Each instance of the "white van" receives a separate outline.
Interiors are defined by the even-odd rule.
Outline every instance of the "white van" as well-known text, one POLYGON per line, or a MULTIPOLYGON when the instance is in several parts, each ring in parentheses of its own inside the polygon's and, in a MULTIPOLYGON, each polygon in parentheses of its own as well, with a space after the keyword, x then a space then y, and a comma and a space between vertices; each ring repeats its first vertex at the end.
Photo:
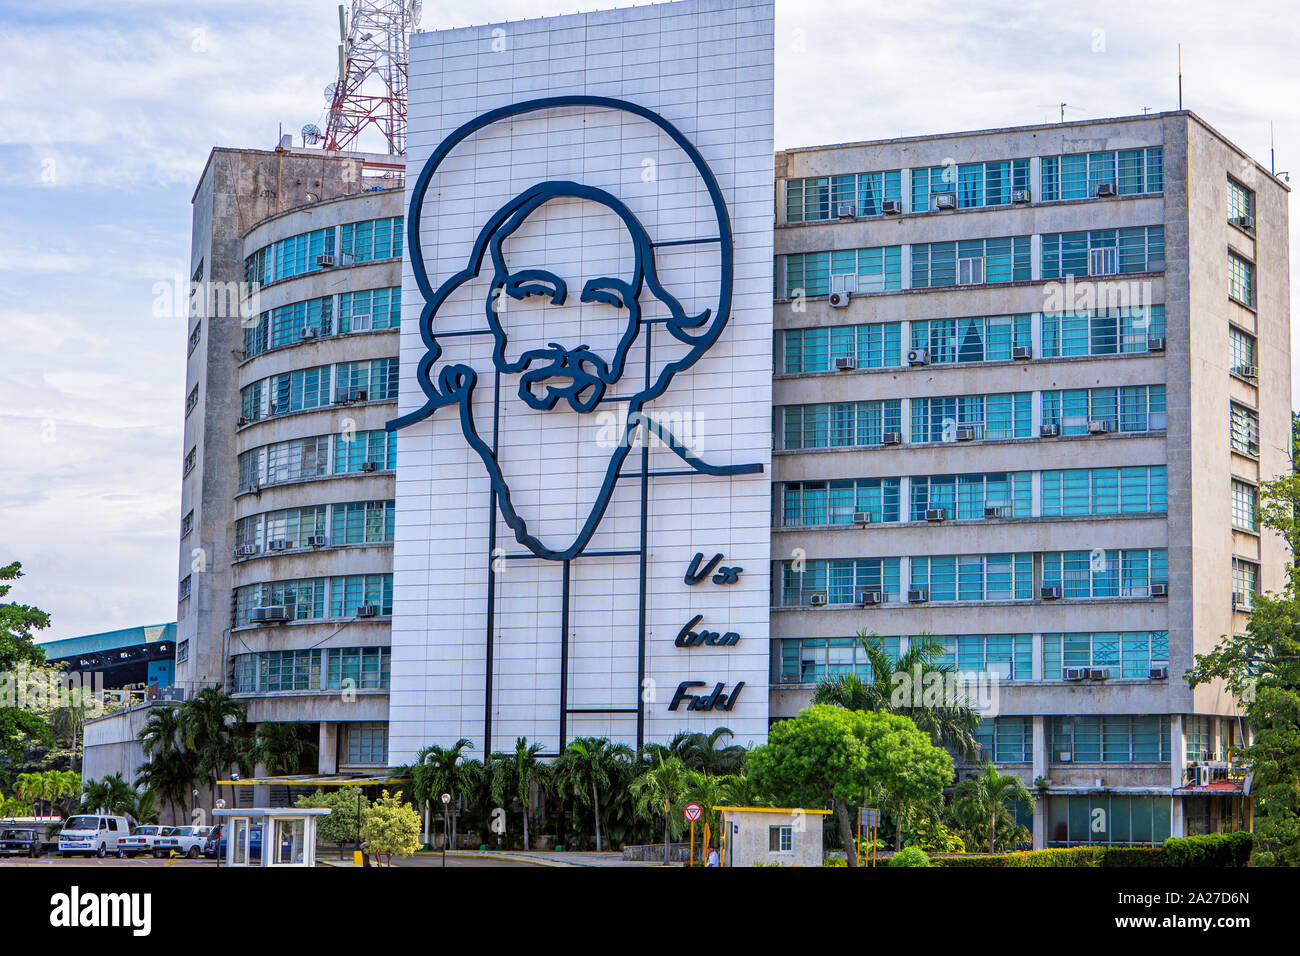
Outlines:
POLYGON ((75 853, 93 854, 101 858, 119 851, 119 841, 131 833, 127 819, 122 816, 85 814, 69 817, 58 836, 57 842, 59 855, 65 858, 75 853))

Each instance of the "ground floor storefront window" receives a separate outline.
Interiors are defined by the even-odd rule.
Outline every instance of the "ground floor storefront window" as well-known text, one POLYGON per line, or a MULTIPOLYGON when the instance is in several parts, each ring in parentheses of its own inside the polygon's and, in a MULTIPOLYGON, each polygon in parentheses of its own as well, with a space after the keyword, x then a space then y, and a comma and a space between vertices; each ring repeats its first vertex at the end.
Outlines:
POLYGON ((1160 845, 1171 836, 1172 798, 1094 794, 1092 795, 1048 798, 1048 846, 1055 847, 1096 844, 1121 845, 1160 845))

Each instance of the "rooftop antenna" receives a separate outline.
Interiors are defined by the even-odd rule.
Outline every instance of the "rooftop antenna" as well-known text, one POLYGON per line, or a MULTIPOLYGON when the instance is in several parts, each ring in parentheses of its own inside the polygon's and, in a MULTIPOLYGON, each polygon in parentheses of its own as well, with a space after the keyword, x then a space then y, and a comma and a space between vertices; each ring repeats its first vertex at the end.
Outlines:
POLYGON ((1270 173, 1276 177, 1275 164, 1275 152, 1274 129, 1274 125, 1273 121, 1270 121, 1270 173))
POLYGON ((352 0, 349 14, 342 3, 338 6, 340 35, 337 81, 325 89, 330 102, 322 145, 329 150, 356 149, 359 138, 371 126, 385 139, 387 153, 400 156, 405 152, 407 96, 408 35, 420 23, 421 3, 417 0, 352 0))
POLYGON ((1181 44, 1178 44, 1178 110, 1181 112, 1183 108, 1182 81, 1181 62, 1181 44))
POLYGON ((1076 110, 1081 110, 1085 108, 1070 105, 1065 102, 1050 104, 1039 104, 1040 109, 1052 106, 1059 108, 1060 114, 1060 122, 1064 124, 1065 118, 1065 113, 1066 109, 1076 110))

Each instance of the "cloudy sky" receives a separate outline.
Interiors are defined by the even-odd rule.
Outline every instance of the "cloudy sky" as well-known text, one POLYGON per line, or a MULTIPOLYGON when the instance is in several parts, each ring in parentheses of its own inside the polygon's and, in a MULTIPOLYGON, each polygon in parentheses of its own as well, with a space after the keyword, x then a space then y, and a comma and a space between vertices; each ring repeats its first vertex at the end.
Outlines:
MULTIPOLYGON (((154 286, 188 274, 190 197, 212 145, 272 148, 279 133, 323 120, 323 90, 336 66, 337 0, 38 0, 0 0, 0 434, 0 564, 21 559, 28 576, 13 595, 53 613, 52 638, 175 619, 186 329, 181 318, 156 318, 154 286)), ((1300 109, 1295 92, 1300 31, 1291 5, 1283 2, 1114 2, 777 0, 776 141, 782 147, 1054 121, 1064 100, 1070 120, 1176 108, 1177 43, 1182 43, 1184 103, 1267 165, 1273 122, 1278 169, 1300 171, 1300 109)), ((603 8, 610 0, 476 0, 472 3, 425 0, 422 26, 430 29, 603 8)))

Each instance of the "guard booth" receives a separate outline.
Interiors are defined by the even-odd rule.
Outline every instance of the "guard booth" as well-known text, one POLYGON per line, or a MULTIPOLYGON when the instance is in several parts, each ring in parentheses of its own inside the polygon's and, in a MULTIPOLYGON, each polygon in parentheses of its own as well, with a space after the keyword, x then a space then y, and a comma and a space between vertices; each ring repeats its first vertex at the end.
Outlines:
POLYGON ((747 867, 765 865, 821 867, 823 858, 823 820, 830 811, 822 809, 733 807, 718 807, 721 814, 722 862, 724 867, 747 867))
POLYGON ((326 808, 221 808, 213 811, 213 816, 223 824, 223 864, 230 867, 311 867, 315 866, 317 818, 332 812, 326 808))

